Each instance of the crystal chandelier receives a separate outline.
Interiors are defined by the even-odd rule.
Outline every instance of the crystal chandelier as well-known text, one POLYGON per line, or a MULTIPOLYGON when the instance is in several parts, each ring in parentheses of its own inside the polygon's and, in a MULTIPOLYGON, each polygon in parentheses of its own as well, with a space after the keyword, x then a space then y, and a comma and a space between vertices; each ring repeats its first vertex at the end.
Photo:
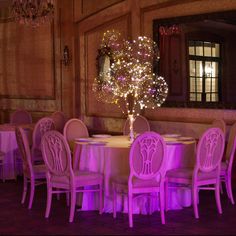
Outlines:
POLYGON ((32 25, 30 26, 36 27, 46 22, 50 22, 53 18, 54 14, 54 9, 53 0, 13 0, 12 9, 12 15, 16 22, 18 22, 21 24, 32 25))

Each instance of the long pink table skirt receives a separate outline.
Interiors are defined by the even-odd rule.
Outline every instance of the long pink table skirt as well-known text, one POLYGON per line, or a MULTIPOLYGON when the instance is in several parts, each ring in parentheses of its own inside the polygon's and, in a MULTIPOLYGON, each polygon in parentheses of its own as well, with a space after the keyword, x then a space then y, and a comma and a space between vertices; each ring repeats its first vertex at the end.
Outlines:
MULTIPOLYGON (((112 204, 113 195, 112 190, 112 181, 113 177, 123 175, 129 175, 129 148, 125 147, 114 147, 83 144, 77 144, 77 150, 80 156, 79 166, 81 170, 88 170, 96 172, 103 173, 104 177, 104 212, 112 212, 113 207, 112 204)), ((194 165, 194 156, 195 142, 190 142, 186 144, 172 144, 167 146, 168 169, 172 169, 182 167, 189 167, 194 165)), ((170 188, 168 195, 169 196, 168 203, 169 209, 182 209, 182 207, 191 206, 191 193, 190 189, 184 189, 170 188)), ((99 198, 97 193, 84 193, 82 200, 82 210, 99 210, 99 198)), ((139 197, 133 201, 133 205, 134 213, 139 213, 146 214, 149 204, 147 197, 139 197)), ((117 195, 117 211, 127 212, 128 208, 127 201, 127 197, 125 196, 117 195)), ((153 211, 159 210, 159 202, 156 196, 151 202, 151 204, 153 211)))

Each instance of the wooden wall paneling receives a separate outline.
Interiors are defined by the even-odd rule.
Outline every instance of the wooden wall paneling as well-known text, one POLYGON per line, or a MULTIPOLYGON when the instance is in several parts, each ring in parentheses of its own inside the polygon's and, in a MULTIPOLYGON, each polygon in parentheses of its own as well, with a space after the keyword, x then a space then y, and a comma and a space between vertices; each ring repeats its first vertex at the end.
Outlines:
POLYGON ((60 0, 58 6, 60 14, 59 21, 60 19, 60 53, 61 75, 61 103, 58 109, 63 111, 68 117, 75 117, 75 113, 76 105, 75 101, 76 97, 75 90, 75 66, 78 66, 75 60, 75 50, 74 46, 75 42, 75 35, 74 14, 73 16, 74 10, 74 0, 60 0), (68 65, 64 65, 63 59, 64 48, 67 46, 69 50, 69 61, 68 65))
POLYGON ((145 110, 144 115, 150 120, 162 121, 171 122, 185 122, 187 127, 189 122, 190 123, 195 123, 208 124, 212 123, 213 120, 217 118, 221 118, 225 120, 225 121, 228 125, 232 125, 236 120, 236 114, 235 110, 231 110, 209 109, 183 108, 172 108, 162 107, 154 110, 148 109, 145 110))
POLYGON ((43 25, 37 28, 33 29, 31 27, 19 25, 9 20, 1 20, 0 25, 0 55, 2 58, 0 61, 0 110, 6 114, 1 116, 1 122, 8 122, 8 114, 14 110, 20 108, 27 109, 37 117, 37 114, 45 115, 50 114, 58 108, 61 100, 61 90, 60 85, 61 81, 60 58, 58 57, 60 49, 60 38, 58 33, 60 25, 58 21, 58 12, 55 8, 55 18, 53 23, 48 25, 43 25))
POLYGON ((54 39, 53 28, 49 25, 42 26, 39 28, 26 27, 12 22, 0 24, 0 54, 2 58, 0 62, 0 96, 7 98, 16 98, 39 99, 44 98, 51 99, 55 99, 55 92, 54 53, 54 39))
POLYGON ((236 38, 234 35, 230 34, 227 38, 227 43, 226 47, 228 47, 228 49, 225 48, 225 51, 227 51, 227 55, 225 55, 226 57, 224 62, 223 60, 224 66, 223 68, 228 68, 222 71, 224 75, 228 82, 227 83, 225 89, 224 87, 225 92, 224 97, 229 101, 232 103, 235 103, 236 101, 235 90, 236 92, 236 71, 235 62, 236 48, 235 46, 236 38), (227 71, 227 75, 226 73, 227 71))
MULTIPOLYGON (((78 68, 77 66, 76 71, 76 80, 80 82, 76 88, 77 99, 76 106, 76 113, 80 118, 85 120, 88 113, 87 105, 86 99, 87 95, 86 92, 86 88, 88 80, 88 66, 94 68, 89 70, 94 72, 91 73, 89 72, 93 78, 89 78, 90 82, 94 79, 97 73, 96 64, 97 51, 100 44, 100 40, 104 30, 105 32, 106 28, 101 28, 101 33, 99 41, 94 42, 96 46, 90 45, 94 48, 94 52, 91 49, 87 50, 88 46, 86 44, 87 40, 86 36, 88 36, 90 31, 92 31, 97 28, 101 27, 108 22, 121 18, 125 15, 130 13, 130 4, 127 4, 127 1, 122 1, 117 4, 110 6, 109 9, 105 9, 87 17, 77 22, 76 27, 77 32, 76 33, 76 37, 78 41, 76 41, 76 55, 78 68), (88 61, 88 52, 95 54, 91 57, 94 59, 88 61)), ((130 24, 129 33, 132 32, 130 24)), ((75 7, 75 11, 77 11, 76 6, 75 7)), ((116 107, 117 111, 118 113, 118 109, 116 107)), ((105 104, 106 106, 109 104, 105 104)))
POLYGON ((74 18, 75 22, 76 22, 84 18, 96 13, 112 6, 117 4, 118 3, 126 1, 124 0, 84 0, 74 0, 74 18))

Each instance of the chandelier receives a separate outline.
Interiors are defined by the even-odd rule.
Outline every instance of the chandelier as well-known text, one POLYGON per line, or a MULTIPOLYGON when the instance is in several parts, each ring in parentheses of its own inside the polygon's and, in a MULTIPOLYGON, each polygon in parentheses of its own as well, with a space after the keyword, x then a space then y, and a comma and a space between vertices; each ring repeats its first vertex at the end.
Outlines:
POLYGON ((19 24, 31 25, 32 27, 36 27, 44 23, 49 22, 53 19, 54 13, 54 9, 53 0, 13 0, 12 9, 12 15, 16 22, 21 23, 19 24))

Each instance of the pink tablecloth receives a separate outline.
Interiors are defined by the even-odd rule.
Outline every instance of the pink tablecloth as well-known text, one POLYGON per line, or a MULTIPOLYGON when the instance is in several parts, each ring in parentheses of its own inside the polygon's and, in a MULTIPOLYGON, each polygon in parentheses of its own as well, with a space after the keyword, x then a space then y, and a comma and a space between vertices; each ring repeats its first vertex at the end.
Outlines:
MULTIPOLYGON (((0 150, 5 153, 5 158, 4 173, 5 179, 14 179, 16 175, 17 174, 21 174, 22 172, 22 166, 20 162, 16 162, 16 167, 14 163, 16 151, 18 147, 16 139, 15 132, 16 125, 8 124, 3 124, 1 125, 0 126, 0 150)), ((20 125, 27 131, 33 127, 33 124, 28 124, 26 125, 20 125)), ((3 170, 1 169, 0 169, 1 172, 3 170)))
MULTIPOLYGON (((75 168, 79 168, 82 170, 87 170, 99 172, 104 175, 104 212, 112 212, 112 187, 111 183, 114 176, 121 175, 129 175, 129 152, 130 142, 126 136, 112 136, 111 138, 103 139, 94 139, 109 142, 105 145, 100 145, 95 143, 77 142, 75 150, 76 150, 75 159, 79 156, 81 157, 77 164, 75 160, 75 168)), ((195 141, 188 141, 190 142, 171 143, 167 144, 168 169, 180 167, 194 166, 194 157, 195 141)), ((169 209, 180 209, 184 206, 191 206, 191 193, 190 189, 181 190, 173 189, 169 189, 169 199, 168 203, 169 209)), ((82 206, 82 210, 97 210, 99 205, 98 197, 97 193, 87 193, 83 195, 82 206)), ((141 213, 146 214, 147 198, 143 197, 141 198, 137 198, 134 202, 134 213, 141 213)), ((127 199, 120 196, 118 196, 117 210, 120 211, 127 212, 127 199)), ((158 210, 159 206, 158 201, 153 201, 153 210, 158 210)))

